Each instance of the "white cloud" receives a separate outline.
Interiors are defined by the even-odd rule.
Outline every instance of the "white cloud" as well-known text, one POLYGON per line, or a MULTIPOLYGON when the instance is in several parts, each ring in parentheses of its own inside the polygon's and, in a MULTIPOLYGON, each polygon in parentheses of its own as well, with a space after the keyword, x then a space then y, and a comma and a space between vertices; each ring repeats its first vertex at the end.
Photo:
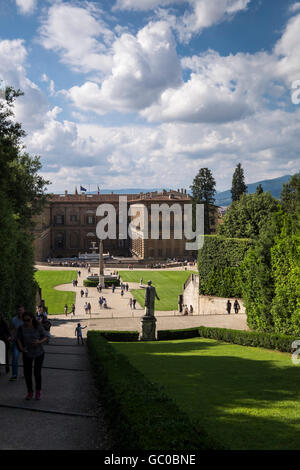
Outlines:
POLYGON ((292 17, 288 23, 282 36, 276 45, 274 51, 278 58, 278 63, 276 69, 276 73, 285 79, 288 85, 295 80, 300 79, 300 57, 299 42, 300 20, 300 13, 296 16, 292 17))
POLYGON ((123 9, 144 10, 151 10, 159 7, 182 5, 186 7, 183 15, 179 18, 175 18, 174 14, 163 11, 159 13, 162 14, 164 19, 168 18, 170 23, 178 32, 181 40, 186 41, 190 40, 193 34, 201 32, 203 29, 230 18, 237 13, 246 9, 251 0, 176 0, 118 0, 115 8, 123 9))
POLYGON ((85 111, 92 110, 100 114, 113 109, 123 112, 140 110, 152 104, 160 95, 163 90, 169 87, 179 86, 181 82, 181 67, 176 51, 176 45, 172 34, 167 24, 162 22, 149 23, 146 27, 139 31, 136 37, 129 34, 124 34, 116 40, 112 47, 113 51, 113 62, 112 73, 103 82, 101 87, 95 83, 87 82, 81 87, 76 86, 69 90, 69 96, 77 107, 85 111))
POLYGON ((37 5, 37 0, 16 0, 16 4, 19 10, 22 14, 29 14, 33 13, 37 5))
POLYGON ((43 125, 45 113, 48 111, 48 103, 46 98, 37 85, 28 78, 26 70, 27 51, 23 40, 19 39, 7 40, 0 41, 0 77, 4 80, 7 85, 11 85, 16 89, 20 89, 24 92, 24 96, 18 98, 15 105, 16 119, 23 123, 23 127, 29 131, 32 129, 40 127, 43 125))
POLYGON ((294 13, 300 10, 300 2, 297 2, 295 3, 291 5, 290 4, 289 11, 290 13, 294 13))
POLYGON ((62 62, 72 67, 74 70, 86 73, 94 71, 106 73, 111 70, 112 62, 109 50, 110 43, 114 39, 114 35, 101 18, 99 11, 86 3, 84 8, 73 5, 69 3, 59 3, 53 5, 48 11, 47 16, 43 21, 40 31, 40 43, 48 50, 53 50, 59 53, 62 62))

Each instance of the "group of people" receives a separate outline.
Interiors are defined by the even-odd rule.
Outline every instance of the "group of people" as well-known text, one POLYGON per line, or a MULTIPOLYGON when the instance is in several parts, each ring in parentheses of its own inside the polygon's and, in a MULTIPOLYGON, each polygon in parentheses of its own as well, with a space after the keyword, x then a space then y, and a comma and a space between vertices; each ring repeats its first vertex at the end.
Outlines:
POLYGON ((88 289, 87 287, 84 292, 83 288, 82 290, 81 288, 80 295, 81 293, 81 299, 85 294, 86 299, 88 296, 88 292, 89 294, 88 289))
POLYGON ((91 303, 89 302, 85 302, 84 306, 85 314, 90 314, 91 316, 91 303))
MULTIPOLYGON (((238 315, 240 308, 240 306, 238 300, 236 299, 233 305, 233 307, 236 315, 237 313, 238 315)), ((227 314, 230 314, 231 313, 231 309, 232 305, 229 299, 227 302, 227 308, 226 306, 227 314)))
POLYGON ((101 309, 103 305, 104 308, 108 308, 108 306, 106 298, 102 296, 100 296, 98 302, 101 309))
POLYGON ((66 303, 64 307, 64 312, 67 317, 68 313, 72 314, 75 315, 76 308, 74 303, 73 302, 71 309, 71 310, 72 311, 68 312, 68 306, 66 303))
POLYGON ((186 304, 184 307, 183 305, 183 315, 193 314, 193 307, 191 304, 189 308, 188 307, 186 304))
POLYGON ((39 401, 41 397, 42 381, 41 372, 45 354, 43 346, 49 341, 49 333, 50 329, 46 313, 41 306, 37 307, 36 315, 31 312, 26 312, 23 305, 19 305, 17 309, 17 313, 11 320, 9 325, 1 314, 0 319, 0 339, 5 343, 6 351, 6 373, 9 373, 9 353, 11 348, 12 360, 12 374, 9 380, 12 382, 16 381, 18 377, 18 367, 20 352, 23 356, 23 364, 24 376, 27 389, 26 400, 31 400, 34 395, 32 371, 33 371, 35 382, 35 399, 39 401), (48 332, 44 327, 47 321, 48 323, 48 332))
POLYGON ((131 309, 136 309, 136 299, 134 298, 130 298, 129 301, 129 305, 131 309))

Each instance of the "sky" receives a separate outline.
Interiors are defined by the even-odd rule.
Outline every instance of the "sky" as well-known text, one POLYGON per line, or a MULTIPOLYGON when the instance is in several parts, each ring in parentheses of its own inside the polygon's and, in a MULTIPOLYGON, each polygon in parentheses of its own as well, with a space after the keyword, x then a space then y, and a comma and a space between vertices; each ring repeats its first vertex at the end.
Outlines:
POLYGON ((16 119, 21 122, 27 134, 24 143, 29 154, 40 156, 43 176, 52 183, 47 189, 51 192, 72 192, 81 185, 92 190, 99 188, 189 188, 199 169, 205 166, 212 171, 218 191, 230 189, 235 166, 242 163, 247 184, 299 172, 300 138, 300 2, 285 0, 100 0, 96 1, 56 0, 0 0, 0 81, 24 91, 24 96, 18 99, 15 106, 16 119))

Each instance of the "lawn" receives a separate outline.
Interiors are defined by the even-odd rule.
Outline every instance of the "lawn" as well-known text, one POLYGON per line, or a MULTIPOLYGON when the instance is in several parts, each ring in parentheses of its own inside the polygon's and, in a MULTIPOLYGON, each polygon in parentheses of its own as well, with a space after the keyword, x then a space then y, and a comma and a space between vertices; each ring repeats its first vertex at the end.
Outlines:
POLYGON ((138 343, 112 343, 119 352, 126 354, 133 365, 148 377, 151 381, 164 386, 167 394, 194 420, 212 436, 224 445, 227 449, 242 450, 300 450, 300 444, 300 366, 293 365, 290 354, 230 344, 202 338, 164 342, 138 343))
POLYGON ((69 308, 69 312, 72 304, 75 303, 75 299, 76 295, 75 292, 66 292, 54 290, 55 286, 59 285, 72 283, 72 280, 77 278, 77 274, 76 271, 36 271, 35 276, 37 281, 42 290, 42 298, 45 299, 45 303, 48 308, 48 314, 59 314, 64 313, 64 305, 67 304, 69 308))
MULTIPOLYGON (((178 295, 182 293, 182 286, 190 275, 191 271, 133 271, 121 271, 120 274, 123 282, 129 282, 140 283, 140 279, 143 278, 143 284, 147 284, 147 280, 151 280, 156 289, 160 301, 156 300, 155 309, 159 311, 163 311, 178 310, 178 295)), ((137 301, 144 309, 144 299, 145 293, 144 289, 131 289, 132 294, 137 300, 137 301)))

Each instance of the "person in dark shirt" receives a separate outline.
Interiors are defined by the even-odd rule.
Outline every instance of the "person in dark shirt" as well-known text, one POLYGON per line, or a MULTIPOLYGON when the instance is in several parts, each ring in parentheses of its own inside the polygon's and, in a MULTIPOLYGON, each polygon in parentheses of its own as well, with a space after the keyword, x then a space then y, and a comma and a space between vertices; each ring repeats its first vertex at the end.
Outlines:
POLYGON ((18 348, 23 354, 24 375, 28 393, 27 392, 26 400, 31 400, 33 396, 32 367, 34 364, 34 373, 36 389, 36 394, 35 396, 36 400, 40 400, 41 396, 41 391, 42 381, 41 372, 44 359, 44 353, 43 344, 47 342, 48 338, 43 327, 41 326, 32 313, 25 312, 23 315, 23 325, 18 328, 17 337, 18 348))

